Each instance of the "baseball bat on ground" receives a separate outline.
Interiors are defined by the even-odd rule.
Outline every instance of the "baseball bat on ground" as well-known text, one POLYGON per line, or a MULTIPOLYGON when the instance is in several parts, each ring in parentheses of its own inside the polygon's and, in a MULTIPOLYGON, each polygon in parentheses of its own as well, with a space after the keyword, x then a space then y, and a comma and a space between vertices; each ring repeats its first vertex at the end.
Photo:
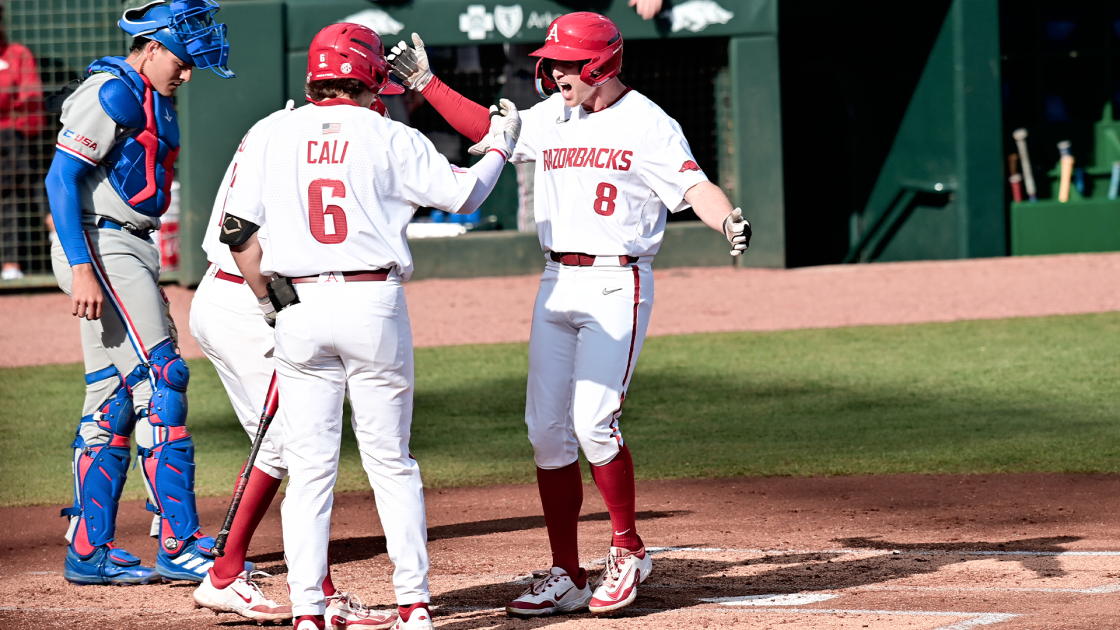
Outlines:
POLYGON ((1037 194, 1027 147, 1026 140, 1028 133, 1024 127, 1013 131, 1013 138, 1015 139, 1020 157, 1022 167, 1024 182, 1029 199, 1033 202, 1037 200, 1037 194))
POLYGON ((213 553, 216 557, 222 557, 224 553, 224 547, 237 512, 257 456, 267 431, 277 411, 279 399, 276 375, 274 371, 266 396, 264 407, 250 453, 240 476, 228 511, 224 522, 214 544, 213 553))

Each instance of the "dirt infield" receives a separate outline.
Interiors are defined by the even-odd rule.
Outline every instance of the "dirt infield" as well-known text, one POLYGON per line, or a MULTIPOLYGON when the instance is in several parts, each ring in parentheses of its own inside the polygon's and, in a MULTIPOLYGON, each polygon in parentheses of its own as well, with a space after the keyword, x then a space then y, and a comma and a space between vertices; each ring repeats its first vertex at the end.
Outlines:
MULTIPOLYGON (((654 554, 654 571, 631 610, 613 620, 596 620, 585 614, 529 622, 507 619, 500 608, 524 588, 530 571, 548 568, 547 538, 534 486, 506 486, 428 491, 427 501, 436 627, 452 630, 484 630, 554 626, 566 628, 908 628, 916 630, 964 630, 968 628, 1117 628, 1120 605, 1120 475, 995 475, 687 480, 638 483, 639 529, 654 554)), ((658 294, 650 334, 826 327, 1120 311, 1120 254, 826 267, 791 270, 676 269, 657 272, 658 294)), ((129 588, 72 586, 62 579, 64 524, 56 506, 0 509, 0 620, 6 628, 215 628, 253 625, 242 618, 195 609, 186 582, 129 588)), ((422 281, 406 285, 417 346, 526 341, 536 277, 422 281)), ((338 494, 332 528, 335 583, 371 604, 391 606, 390 565, 371 493, 338 494)), ((62 294, 0 296, 0 367, 80 361, 76 327, 62 294)), ((256 537, 250 557, 276 576, 261 581, 266 594, 287 602, 278 503, 256 537)), ((580 547, 586 565, 605 555, 610 523, 596 489, 587 487, 580 547)), ((152 563, 156 544, 146 536, 150 516, 137 502, 120 507, 118 542, 152 563)), ((214 532, 225 511, 227 499, 201 499, 201 518, 207 532, 214 532)), ((186 332, 191 291, 171 288, 175 317, 186 332)), ((187 335, 184 355, 202 356, 187 335)))
MULTIPOLYGON (((791 270, 700 268, 669 269, 655 272, 657 294, 649 333, 655 335, 752 330, 772 330, 945 321, 1120 311, 1120 253, 860 265, 823 266, 791 270)), ((429 279, 405 284, 416 346, 426 346, 527 341, 538 278, 534 276, 456 280, 429 279)), ((81 362, 77 322, 69 314, 69 300, 64 294, 0 295, 0 367, 81 362)), ((188 332, 190 290, 168 286, 174 316, 183 332, 182 351, 188 359, 203 356, 188 332)))
MULTIPOLYGON (((1116 628, 1120 584, 1120 528, 1113 517, 1120 505, 1120 477, 1100 475, 1004 475, 730 479, 647 482, 638 484, 639 528, 648 547, 657 547, 653 573, 631 611, 613 620, 597 620, 585 614, 529 622, 507 619, 500 608, 523 589, 529 571, 548 567, 547 538, 534 486, 510 486, 432 491, 427 494, 433 599, 437 627, 452 630, 543 627, 608 628, 898 628, 956 630, 994 624, 999 628, 1116 628)), ((0 510, 0 616, 5 628, 216 628, 252 625, 239 617, 195 609, 186 582, 130 588, 69 586, 60 576, 65 548, 57 506, 0 510)), ((391 569, 370 493, 338 495, 332 529, 335 583, 374 605, 392 606, 391 569)), ((267 515, 250 557, 276 576, 262 581, 265 592, 286 601, 278 503, 267 515)), ((610 525, 598 493, 589 485, 581 526, 581 552, 585 565, 605 555, 610 525)), ((136 503, 121 506, 119 542, 150 561, 156 544, 145 536, 149 514, 136 503)), ((203 499, 202 520, 212 531, 225 509, 224 499, 203 499)))

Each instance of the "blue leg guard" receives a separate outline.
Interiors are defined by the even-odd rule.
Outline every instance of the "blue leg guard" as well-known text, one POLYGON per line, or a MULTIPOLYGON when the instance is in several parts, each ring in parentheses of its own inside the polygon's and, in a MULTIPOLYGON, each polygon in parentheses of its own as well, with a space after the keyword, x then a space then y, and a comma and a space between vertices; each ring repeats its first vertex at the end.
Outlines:
POLYGON ((67 535, 69 542, 64 575, 69 582, 81 584, 144 584, 159 578, 154 570, 140 565, 140 560, 126 551, 112 546, 115 534, 115 522, 120 498, 126 479, 130 455, 129 437, 136 422, 131 395, 131 386, 146 378, 146 370, 140 368, 125 380, 114 367, 87 375, 87 385, 116 376, 121 382, 97 413, 82 418, 75 441, 74 477, 75 504, 63 510, 61 515, 71 517, 71 525, 67 535), (88 445, 82 435, 82 426, 95 422, 99 430, 110 433, 109 444, 88 445))
POLYGON ((149 423, 158 430, 159 438, 151 449, 139 449, 145 479, 151 499, 149 509, 160 515, 158 536, 160 541, 156 569, 164 578, 196 581, 201 582, 215 559, 211 552, 214 539, 199 535, 199 524, 194 491, 194 444, 185 426, 187 411, 186 391, 189 380, 189 371, 183 359, 175 353, 172 342, 168 340, 154 347, 150 353, 151 368, 155 377, 155 386, 146 416, 149 423))

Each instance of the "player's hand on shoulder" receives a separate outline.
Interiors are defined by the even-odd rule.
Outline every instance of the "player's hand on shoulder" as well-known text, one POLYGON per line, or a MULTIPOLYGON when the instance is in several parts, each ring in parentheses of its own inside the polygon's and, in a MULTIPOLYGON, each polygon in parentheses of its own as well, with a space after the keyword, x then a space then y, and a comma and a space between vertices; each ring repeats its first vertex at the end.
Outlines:
POLYGON ((469 148, 469 153, 476 155, 483 155, 492 148, 502 152, 507 161, 512 155, 521 131, 521 120, 519 112, 513 102, 507 99, 501 99, 498 106, 490 106, 490 128, 488 134, 476 144, 469 148))
POLYGON ((742 216, 742 212, 740 208, 735 208, 724 221, 724 231, 725 235, 732 246, 730 254, 733 256, 740 256, 749 246, 750 239, 752 235, 752 229, 750 223, 742 216))
POLYGON ((413 46, 411 48, 404 40, 392 47, 386 58, 395 74, 405 81, 406 85, 417 91, 422 91, 430 81, 433 76, 423 41, 417 33, 412 33, 413 46))

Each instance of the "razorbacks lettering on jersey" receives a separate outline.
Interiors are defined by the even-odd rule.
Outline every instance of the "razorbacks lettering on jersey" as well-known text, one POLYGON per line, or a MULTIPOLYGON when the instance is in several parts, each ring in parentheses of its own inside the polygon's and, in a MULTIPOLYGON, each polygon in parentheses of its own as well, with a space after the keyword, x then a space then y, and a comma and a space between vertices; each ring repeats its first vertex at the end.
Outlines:
POLYGON ((568 108, 558 94, 522 113, 523 129, 511 162, 535 162, 535 216, 542 248, 547 251, 610 255, 650 256, 656 254, 662 241, 667 217, 666 208, 676 213, 689 207, 683 197, 690 187, 707 179, 696 162, 677 122, 643 95, 630 89, 612 106, 592 114, 580 107, 568 108))
POLYGON ((268 130, 283 115, 293 110, 281 109, 255 123, 243 138, 226 171, 216 196, 202 246, 207 255, 208 261, 216 265, 226 273, 240 276, 240 272, 227 245, 220 243, 219 239, 220 235, 221 223, 224 218, 224 211, 231 186, 240 161, 250 141, 265 140, 268 130))
POLYGON ((298 277, 334 271, 358 271, 396 268, 403 281, 409 279, 414 265, 403 232, 418 207, 423 206, 454 212, 467 200, 477 178, 467 170, 454 168, 421 133, 341 98, 309 104, 279 118, 262 142, 251 138, 240 161, 224 211, 267 228, 267 239, 262 239, 261 273, 298 277))

